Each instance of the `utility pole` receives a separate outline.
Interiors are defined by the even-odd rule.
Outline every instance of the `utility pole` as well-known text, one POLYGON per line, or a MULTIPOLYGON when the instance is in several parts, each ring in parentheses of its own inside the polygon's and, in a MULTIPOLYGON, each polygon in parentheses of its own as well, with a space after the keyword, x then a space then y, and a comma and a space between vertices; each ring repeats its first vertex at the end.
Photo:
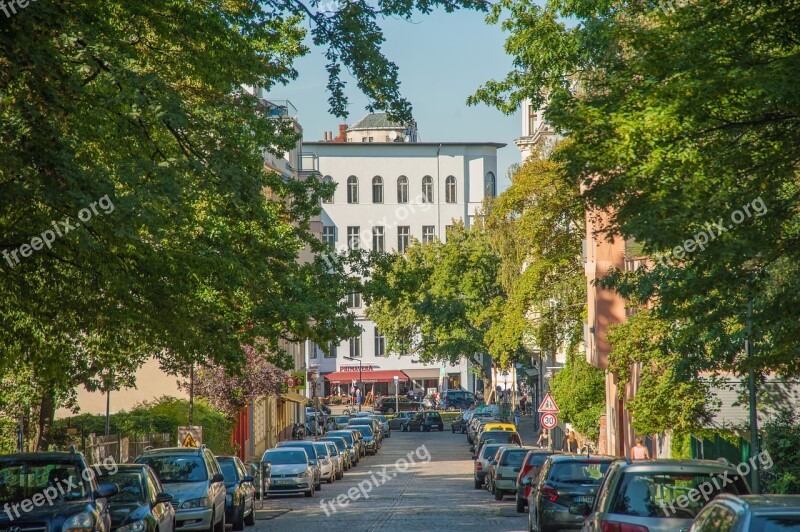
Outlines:
MULTIPOLYGON (((750 424, 750 441, 751 457, 755 457, 759 455, 758 427, 758 419, 755 370, 752 363, 753 354, 752 341, 752 299, 748 295, 745 346, 746 358, 750 365, 748 372, 749 404, 750 424)), ((754 494, 761 494, 758 461, 751 460, 752 467, 751 476, 751 486, 754 494)))
POLYGON ((194 361, 192 361, 190 368, 190 379, 189 402, 189 426, 194 426, 193 416, 194 418, 194 361))

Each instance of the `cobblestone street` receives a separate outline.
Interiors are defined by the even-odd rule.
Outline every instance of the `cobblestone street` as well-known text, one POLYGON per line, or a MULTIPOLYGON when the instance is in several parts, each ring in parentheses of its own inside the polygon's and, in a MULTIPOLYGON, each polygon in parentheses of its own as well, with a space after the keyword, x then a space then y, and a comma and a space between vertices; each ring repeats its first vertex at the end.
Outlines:
MULTIPOLYGON (((383 530, 428 531, 456 531, 478 526, 480 531, 505 531, 526 530, 527 514, 516 514, 512 496, 499 503, 485 490, 474 490, 472 483, 472 464, 465 435, 446 432, 416 433, 392 432, 392 436, 385 440, 377 456, 364 459, 357 467, 346 473, 344 479, 331 485, 327 484, 312 498, 289 496, 268 500, 256 523, 258 530, 302 531, 316 530, 378 531, 383 530), (331 508, 337 497, 362 484, 373 487, 368 499, 360 495, 346 506, 336 506, 335 513, 331 508), (395 465, 396 461, 408 458, 409 452, 417 463, 401 473, 395 465), (320 504, 327 502, 328 516, 320 504), (430 461, 425 462, 428 450, 430 461)), ((401 460, 400 469, 405 467, 401 460)))

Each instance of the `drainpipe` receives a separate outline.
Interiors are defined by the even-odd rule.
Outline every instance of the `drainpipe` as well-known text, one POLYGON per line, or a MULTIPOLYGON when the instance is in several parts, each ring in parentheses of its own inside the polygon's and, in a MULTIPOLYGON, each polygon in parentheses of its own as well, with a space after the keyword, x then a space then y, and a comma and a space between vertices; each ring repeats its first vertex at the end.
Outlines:
POLYGON ((443 234, 441 224, 441 210, 440 206, 441 202, 440 173, 440 153, 442 146, 441 142, 437 148, 436 156, 437 170, 437 183, 436 197, 437 219, 437 229, 440 240, 443 241, 443 234))

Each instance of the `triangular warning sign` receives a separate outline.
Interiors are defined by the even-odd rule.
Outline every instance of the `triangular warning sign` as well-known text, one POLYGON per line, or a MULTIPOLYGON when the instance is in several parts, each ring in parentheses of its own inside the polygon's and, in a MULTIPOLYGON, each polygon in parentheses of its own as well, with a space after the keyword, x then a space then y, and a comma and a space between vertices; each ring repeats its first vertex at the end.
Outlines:
POLYGON ((186 437, 180 446, 185 447, 191 447, 196 448, 198 447, 197 443, 193 437, 191 433, 187 433, 186 437))
POLYGON ((538 409, 538 412, 543 413, 556 413, 560 412, 560 411, 550 392, 547 392, 543 400, 538 409))

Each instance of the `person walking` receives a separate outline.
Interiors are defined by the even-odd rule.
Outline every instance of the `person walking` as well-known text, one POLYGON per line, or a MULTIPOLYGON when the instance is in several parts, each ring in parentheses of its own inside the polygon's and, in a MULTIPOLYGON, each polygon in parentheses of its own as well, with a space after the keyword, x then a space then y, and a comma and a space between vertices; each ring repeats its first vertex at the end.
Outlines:
POLYGON ((568 453, 577 453, 578 449, 578 443, 574 431, 571 431, 568 436, 565 440, 563 450, 568 453))
POLYGON ((521 411, 519 406, 518 405, 515 409, 513 414, 514 424, 517 429, 519 429, 521 411))
POLYGON ((520 401, 520 405, 523 416, 526 412, 527 402, 527 395, 523 395, 523 396, 520 401))
POLYGON ((641 437, 637 437, 635 441, 636 441, 636 445, 631 449, 631 456, 632 460, 645 460, 650 459, 648 448, 643 445, 643 440, 641 437))
POLYGON ((550 434, 548 429, 542 428, 538 439, 536 445, 540 446, 543 449, 551 449, 550 440, 550 434))

